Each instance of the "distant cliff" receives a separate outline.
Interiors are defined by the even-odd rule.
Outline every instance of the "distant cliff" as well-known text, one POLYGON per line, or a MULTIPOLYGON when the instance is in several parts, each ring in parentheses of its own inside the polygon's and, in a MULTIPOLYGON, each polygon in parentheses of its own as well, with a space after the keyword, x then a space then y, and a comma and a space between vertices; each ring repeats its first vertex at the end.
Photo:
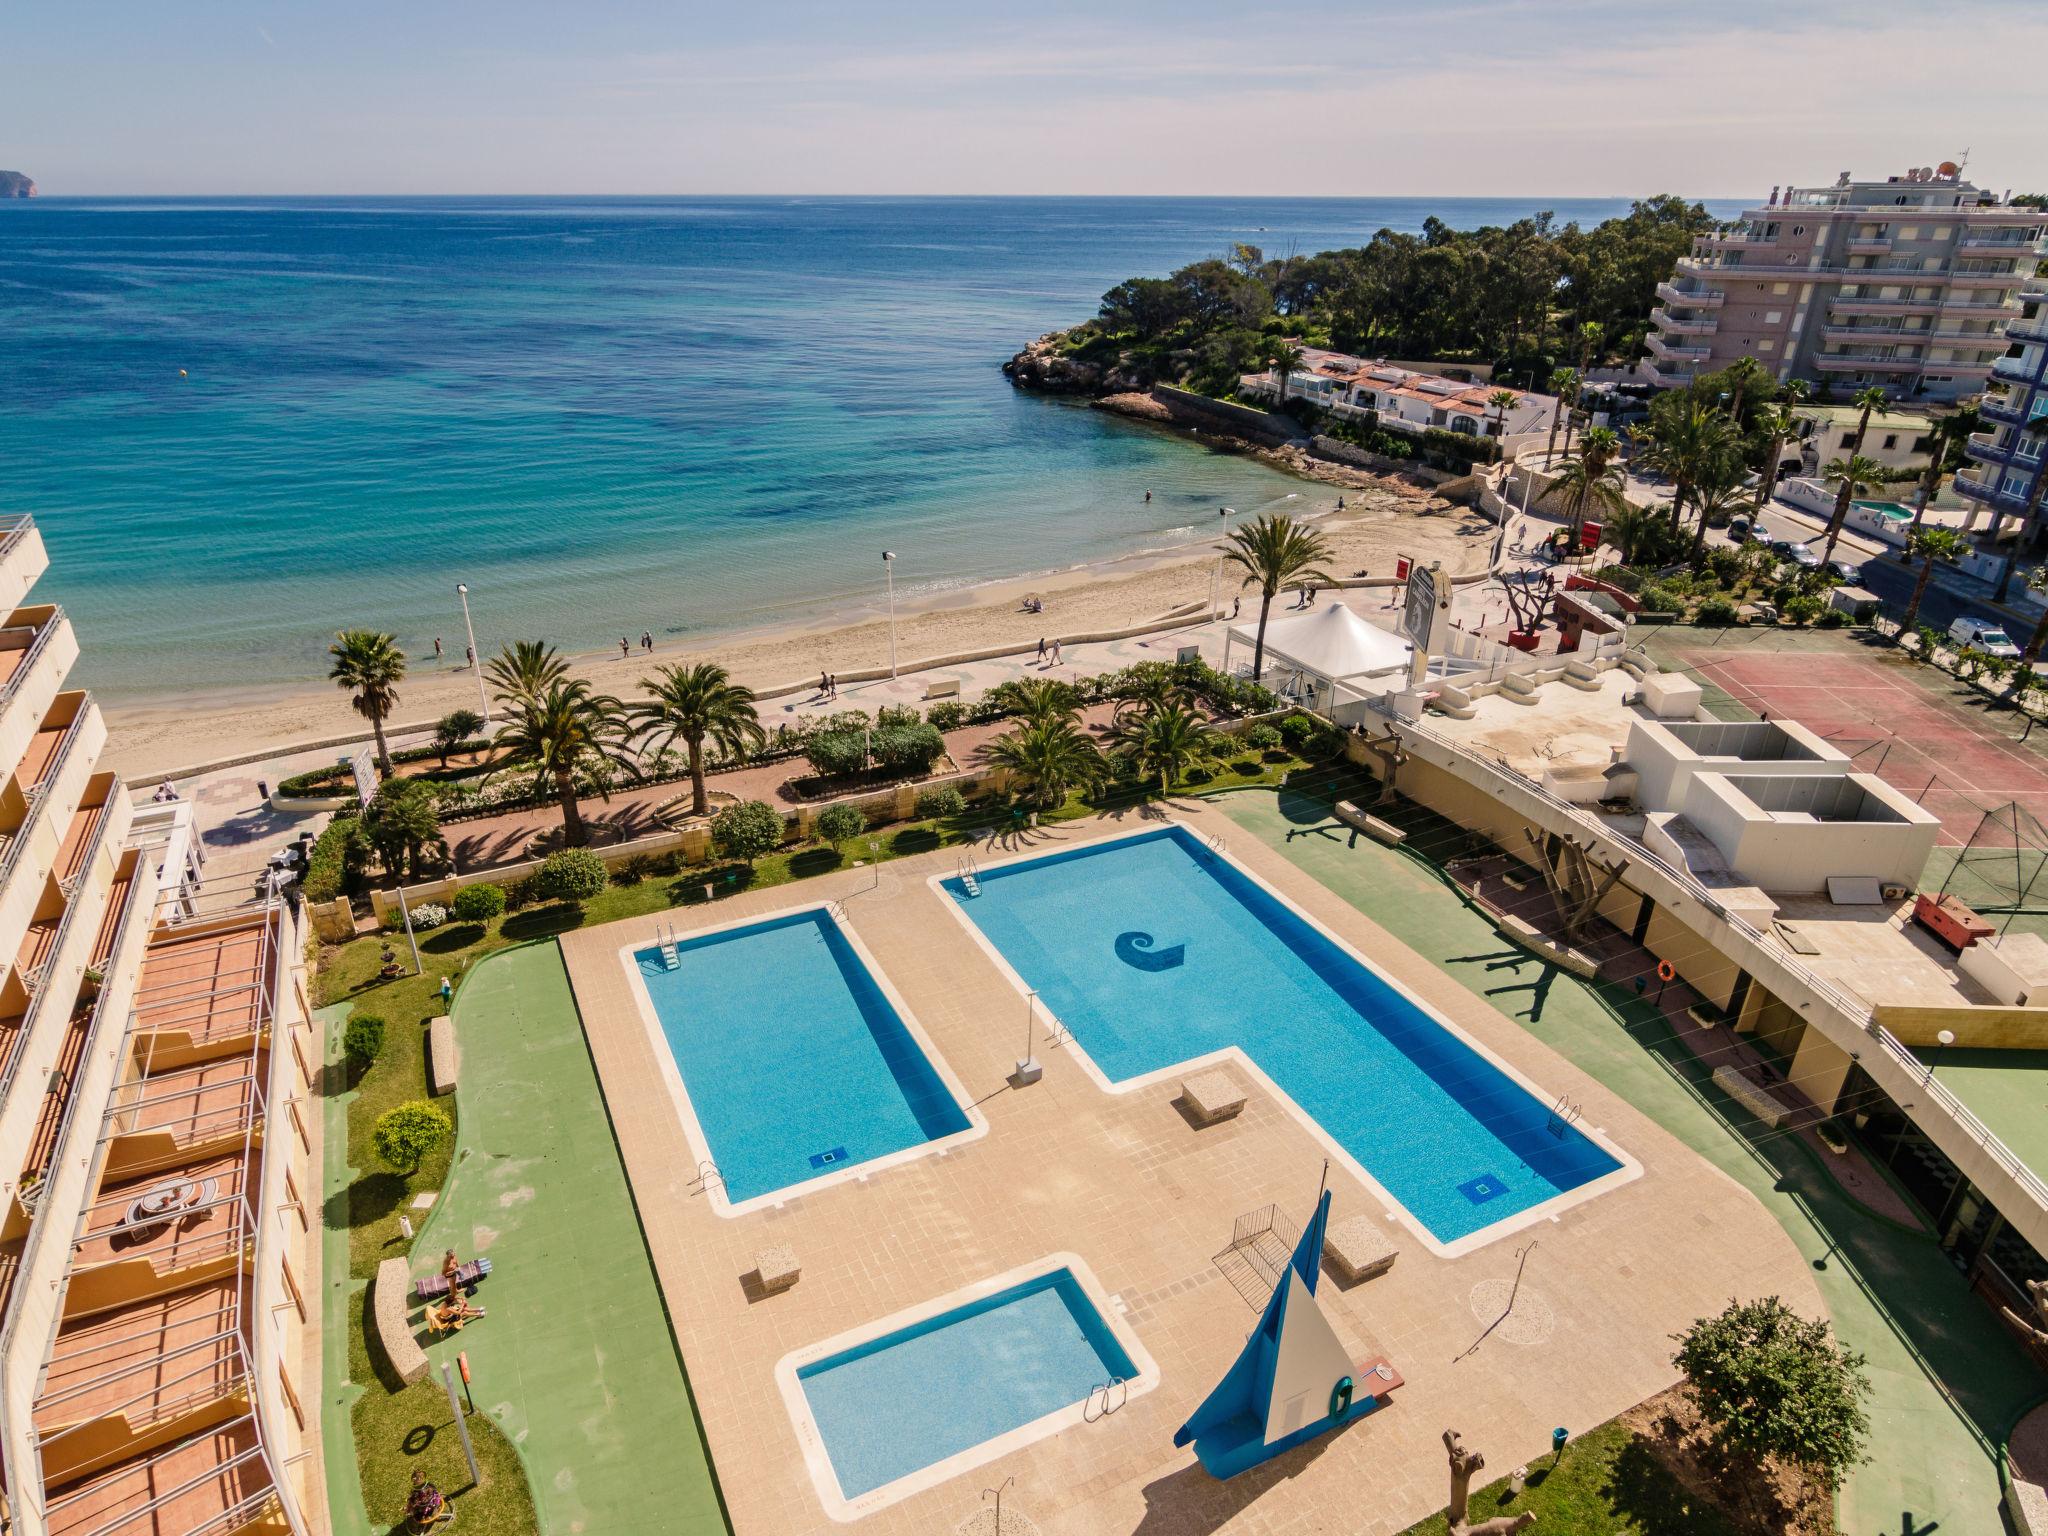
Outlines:
POLYGON ((0 170, 0 198, 26 198, 36 196, 38 191, 35 182, 23 172, 0 170))

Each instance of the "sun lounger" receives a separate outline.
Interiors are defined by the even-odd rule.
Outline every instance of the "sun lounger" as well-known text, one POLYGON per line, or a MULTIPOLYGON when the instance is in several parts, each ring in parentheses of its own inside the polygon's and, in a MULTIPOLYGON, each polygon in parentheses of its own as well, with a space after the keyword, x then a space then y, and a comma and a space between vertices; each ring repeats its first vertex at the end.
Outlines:
MULTIPOLYGON (((485 1276, 491 1272, 493 1262, 487 1257, 464 1262, 457 1270, 456 1283, 469 1291, 485 1276)), ((415 1281, 416 1298, 425 1301, 437 1301, 449 1295, 450 1286, 447 1279, 437 1273, 415 1281)))

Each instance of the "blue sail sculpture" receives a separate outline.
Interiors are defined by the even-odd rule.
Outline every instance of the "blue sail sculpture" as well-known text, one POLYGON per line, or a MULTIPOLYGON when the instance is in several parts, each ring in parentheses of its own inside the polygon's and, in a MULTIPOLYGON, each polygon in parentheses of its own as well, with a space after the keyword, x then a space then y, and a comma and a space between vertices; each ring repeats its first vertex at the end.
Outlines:
POLYGON ((1175 1446, 1193 1444, 1202 1466, 1220 1480, 1228 1479, 1289 1449, 1380 1408, 1403 1379, 1383 1358, 1356 1369, 1314 1297, 1331 1198, 1325 1191, 1249 1340, 1229 1371, 1174 1437, 1175 1446))

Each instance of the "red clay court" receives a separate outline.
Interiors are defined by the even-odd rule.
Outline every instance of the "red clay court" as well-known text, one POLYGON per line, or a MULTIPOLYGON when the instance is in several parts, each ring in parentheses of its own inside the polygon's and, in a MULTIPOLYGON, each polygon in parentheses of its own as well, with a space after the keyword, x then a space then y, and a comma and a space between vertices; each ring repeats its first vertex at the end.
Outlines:
POLYGON ((2016 711, 2003 710, 1943 673, 1903 661, 1827 649, 1761 652, 1752 649, 1682 648, 1675 660, 1751 713, 1796 720, 1854 758, 1856 770, 1875 773, 1943 820, 1943 844, 1967 842, 1983 813, 2013 802, 2048 824, 2048 729, 2039 730, 2039 745, 2018 743, 2027 720, 2016 711))

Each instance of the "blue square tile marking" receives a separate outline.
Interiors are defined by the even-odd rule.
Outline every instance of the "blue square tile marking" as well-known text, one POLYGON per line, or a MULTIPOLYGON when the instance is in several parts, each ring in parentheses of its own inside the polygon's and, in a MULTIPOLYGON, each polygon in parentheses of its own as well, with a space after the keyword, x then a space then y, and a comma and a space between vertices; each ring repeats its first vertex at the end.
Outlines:
POLYGON ((808 1160, 811 1167, 815 1169, 821 1169, 843 1161, 847 1158, 846 1148, 842 1146, 822 1152, 810 1155, 808 1160))
POLYGON ((1503 1181, 1490 1174, 1480 1176, 1457 1185, 1458 1190, 1473 1204, 1482 1204, 1507 1193, 1507 1187, 1503 1181))

